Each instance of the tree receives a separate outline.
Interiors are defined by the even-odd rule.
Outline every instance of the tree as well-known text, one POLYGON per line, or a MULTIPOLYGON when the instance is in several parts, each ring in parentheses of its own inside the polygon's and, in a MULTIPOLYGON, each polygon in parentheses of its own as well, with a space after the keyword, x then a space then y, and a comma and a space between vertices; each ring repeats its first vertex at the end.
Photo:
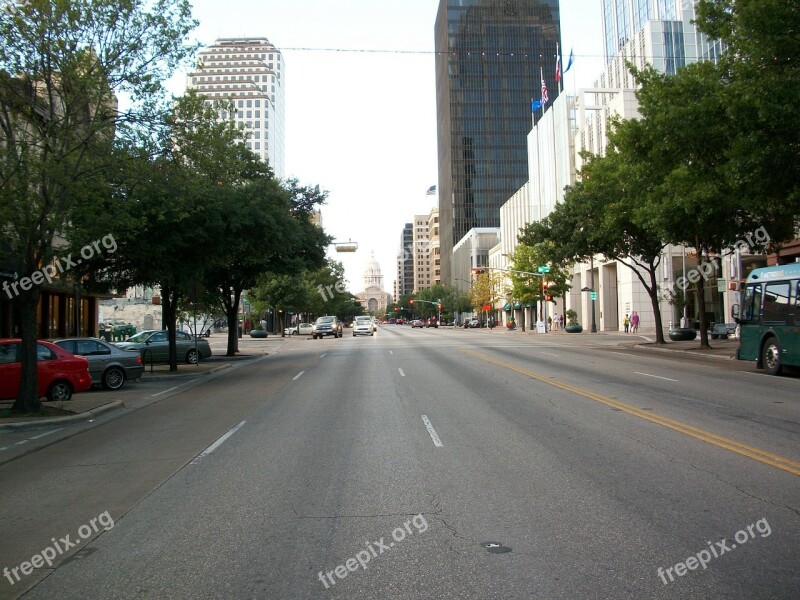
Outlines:
MULTIPOLYGON (((730 185, 731 180, 723 175, 720 168, 726 161, 725 155, 735 134, 729 120, 724 82, 719 78, 717 67, 709 63, 697 63, 679 70, 675 75, 667 76, 648 69, 635 73, 643 85, 638 93, 642 118, 646 125, 649 139, 659 141, 648 145, 646 160, 661 180, 655 187, 653 202, 649 203, 650 226, 659 230, 665 241, 695 247, 700 263, 710 263, 712 258, 756 228, 759 217, 746 200, 738 196, 738 190, 730 185), (691 102, 678 102, 676 98, 691 98, 691 102)), ((708 321, 705 309, 705 277, 696 280, 701 340, 701 347, 708 347, 708 321)))
POLYGON ((718 73, 726 92, 723 98, 731 134, 720 169, 728 185, 761 222, 776 243, 795 236, 800 214, 800 115, 795 106, 800 95, 800 13, 796 0, 700 0, 696 8, 698 28, 712 38, 721 40, 728 47, 721 57, 718 73))
MULTIPOLYGON (((0 134, 4 146, 0 156, 0 224, 8 248, 1 249, 0 263, 10 263, 19 274, 33 274, 56 258, 56 240, 66 232, 71 208, 88 180, 101 177, 111 157, 110 146, 114 136, 123 137, 130 127, 148 121, 155 114, 162 82, 193 49, 184 40, 195 23, 191 20, 189 3, 184 0, 162 0, 150 5, 103 0, 26 0, 7 5, 0 12, 0 134), (115 93, 128 93, 132 103, 129 111, 118 112, 115 93)), ((10 300, 19 319, 22 342, 21 384, 14 411, 37 411, 36 311, 40 296, 40 287, 20 280, 20 290, 10 300)))

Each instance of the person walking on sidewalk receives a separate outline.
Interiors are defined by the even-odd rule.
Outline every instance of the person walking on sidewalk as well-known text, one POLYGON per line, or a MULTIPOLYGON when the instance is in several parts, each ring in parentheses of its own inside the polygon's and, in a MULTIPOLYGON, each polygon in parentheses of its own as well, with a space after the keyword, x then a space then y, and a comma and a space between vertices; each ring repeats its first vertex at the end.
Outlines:
POLYGON ((627 313, 626 313, 624 317, 623 323, 624 327, 624 332, 627 334, 629 331, 630 324, 631 322, 629 317, 627 313))
POLYGON ((638 334, 638 329, 639 321, 640 319, 638 314, 637 311, 633 311, 632 318, 631 316, 632 333, 636 334, 637 332, 638 334))

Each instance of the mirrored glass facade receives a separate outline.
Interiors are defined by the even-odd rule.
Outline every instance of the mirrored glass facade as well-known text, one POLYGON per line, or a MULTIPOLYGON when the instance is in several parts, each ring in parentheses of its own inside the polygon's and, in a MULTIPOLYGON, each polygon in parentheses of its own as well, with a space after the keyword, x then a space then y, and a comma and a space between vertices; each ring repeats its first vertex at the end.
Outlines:
MULTIPOLYGON (((558 96, 555 78, 556 45, 560 38, 559 0, 441 0, 435 28, 439 178, 439 198, 442 268, 442 282, 451 284, 450 261, 453 246, 473 227, 499 227, 499 209, 528 179, 527 136, 532 127, 531 100, 541 98, 542 74, 547 87, 550 103, 558 96)), ((541 118, 540 110, 533 117, 541 118)))

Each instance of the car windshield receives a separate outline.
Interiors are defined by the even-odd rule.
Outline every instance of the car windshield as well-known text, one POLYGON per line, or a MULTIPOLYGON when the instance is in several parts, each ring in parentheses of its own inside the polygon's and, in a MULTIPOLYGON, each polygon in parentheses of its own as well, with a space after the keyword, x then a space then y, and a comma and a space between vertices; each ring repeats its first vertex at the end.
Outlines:
POLYGON ((125 342, 142 343, 146 341, 154 332, 152 331, 142 331, 128 338, 125 342))
POLYGON ((322 317, 318 318, 317 323, 329 323, 333 322, 334 318, 335 317, 330 316, 328 317, 322 317))

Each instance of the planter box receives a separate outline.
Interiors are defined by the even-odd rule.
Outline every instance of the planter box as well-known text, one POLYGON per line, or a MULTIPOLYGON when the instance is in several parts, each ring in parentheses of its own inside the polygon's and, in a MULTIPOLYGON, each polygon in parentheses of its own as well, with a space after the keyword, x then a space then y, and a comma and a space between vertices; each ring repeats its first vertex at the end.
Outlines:
POLYGON ((269 336, 268 335, 267 331, 263 330, 251 330, 249 334, 252 338, 266 338, 269 336))
POLYGON ((669 332, 669 338, 673 341, 691 341, 696 339, 697 335, 697 331, 692 328, 683 328, 679 329, 674 329, 669 332))
POLYGON ((573 324, 569 325, 566 325, 564 329, 567 333, 582 333, 583 329, 581 325, 579 324, 573 324))

